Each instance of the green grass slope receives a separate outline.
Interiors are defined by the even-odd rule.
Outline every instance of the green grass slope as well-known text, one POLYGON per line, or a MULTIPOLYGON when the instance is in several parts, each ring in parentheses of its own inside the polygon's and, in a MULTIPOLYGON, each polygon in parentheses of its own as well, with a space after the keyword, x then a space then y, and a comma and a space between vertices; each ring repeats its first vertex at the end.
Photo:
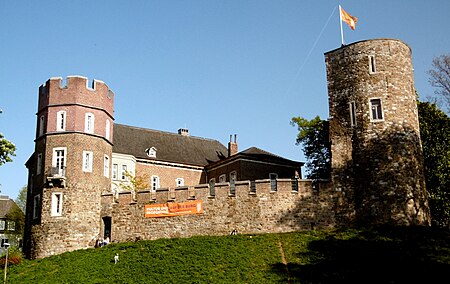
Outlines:
POLYGON ((111 244, 102 248, 81 250, 39 260, 25 261, 8 269, 8 283, 410 283, 448 283, 450 272, 450 232, 428 228, 380 228, 369 230, 335 230, 313 231, 279 234, 226 236, 220 237, 197 237, 182 239, 162 239, 154 241, 141 241, 129 243, 111 244), (119 261, 116 265, 113 260, 115 253, 119 253, 119 261))

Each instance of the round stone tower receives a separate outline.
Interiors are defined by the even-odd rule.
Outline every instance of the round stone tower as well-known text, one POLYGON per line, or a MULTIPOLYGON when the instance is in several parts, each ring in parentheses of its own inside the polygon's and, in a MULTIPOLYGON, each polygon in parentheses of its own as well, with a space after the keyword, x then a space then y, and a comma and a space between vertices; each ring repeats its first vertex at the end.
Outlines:
POLYGON ((110 190, 110 169, 112 150, 114 94, 103 81, 94 80, 90 86, 86 77, 70 76, 64 86, 62 78, 51 78, 39 88, 35 152, 27 163, 29 174, 24 250, 28 258, 39 258, 92 246, 101 231, 100 202, 101 193, 110 190))
POLYGON ((342 192, 337 214, 344 223, 353 222, 358 225, 379 224, 404 225, 430 225, 430 217, 424 178, 417 106, 417 97, 415 92, 411 51, 408 45, 396 39, 375 39, 353 43, 329 52, 325 53, 329 98, 331 151, 332 155, 332 181, 336 190, 342 192))

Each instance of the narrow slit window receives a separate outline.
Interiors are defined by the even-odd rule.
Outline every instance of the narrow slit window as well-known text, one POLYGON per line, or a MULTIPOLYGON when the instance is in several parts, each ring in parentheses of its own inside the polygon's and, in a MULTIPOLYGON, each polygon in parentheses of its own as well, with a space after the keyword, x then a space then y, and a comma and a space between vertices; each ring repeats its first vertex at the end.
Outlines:
POLYGON ((350 114, 350 118, 351 126, 356 126, 356 105, 354 101, 353 101, 349 103, 350 114))
POLYGON ((375 57, 374 55, 370 55, 369 58, 369 73, 371 74, 376 73, 376 66, 375 57))

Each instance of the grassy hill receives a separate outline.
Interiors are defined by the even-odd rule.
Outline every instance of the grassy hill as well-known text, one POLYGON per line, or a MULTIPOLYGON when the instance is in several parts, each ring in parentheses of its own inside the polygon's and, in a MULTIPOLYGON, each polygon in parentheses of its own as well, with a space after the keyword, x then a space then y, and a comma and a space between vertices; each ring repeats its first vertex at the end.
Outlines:
POLYGON ((197 237, 182 239, 164 239, 153 241, 142 241, 109 245, 102 248, 81 250, 33 261, 27 260, 8 269, 8 283, 410 283, 448 283, 450 274, 450 232, 428 228, 380 228, 368 230, 325 230, 278 234, 225 236, 221 237, 197 237), (113 260, 115 253, 119 253, 119 261, 116 265, 113 260))

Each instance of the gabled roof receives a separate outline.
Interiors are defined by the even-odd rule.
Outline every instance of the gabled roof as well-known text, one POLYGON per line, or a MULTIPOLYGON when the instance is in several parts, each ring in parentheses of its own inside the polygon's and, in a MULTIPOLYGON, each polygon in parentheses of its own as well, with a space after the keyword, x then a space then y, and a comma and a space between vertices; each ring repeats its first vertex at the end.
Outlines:
POLYGON ((168 162, 199 166, 204 166, 210 163, 218 161, 225 158, 227 154, 227 148, 217 140, 203 138, 191 136, 184 136, 179 134, 118 124, 114 124, 113 153, 128 154, 140 159, 154 160, 168 162), (156 158, 151 158, 147 156, 145 150, 152 147, 156 148, 156 158))
POLYGON ((221 164, 240 159, 248 159, 256 161, 261 161, 280 164, 282 165, 291 166, 298 168, 304 165, 304 163, 287 159, 256 147, 251 147, 232 156, 217 162, 213 164, 208 166, 208 168, 212 168, 221 164))
POLYGON ((7 196, 0 196, 0 218, 5 218, 6 215, 11 212, 11 210, 17 207, 18 208, 17 204, 11 199, 7 196))

